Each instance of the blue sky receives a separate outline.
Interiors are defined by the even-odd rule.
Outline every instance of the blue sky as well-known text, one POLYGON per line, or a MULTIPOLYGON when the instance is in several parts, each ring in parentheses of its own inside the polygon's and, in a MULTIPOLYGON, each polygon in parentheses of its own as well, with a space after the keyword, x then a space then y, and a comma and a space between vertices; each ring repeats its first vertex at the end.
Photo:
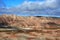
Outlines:
POLYGON ((18 5, 22 3, 23 2, 25 1, 23 0, 3 0, 5 3, 7 8, 8 7, 13 7, 18 5))
MULTIPOLYGON (((25 1, 27 0, 3 0, 6 5, 6 7, 13 7, 19 5, 25 1)), ((33 2, 37 0, 30 0, 28 1, 33 1, 33 2)), ((44 0, 40 0, 38 1, 42 1, 44 0)))
POLYGON ((7 8, 9 8, 7 11, 9 12, 13 12, 13 14, 14 14, 18 15, 16 14, 20 15, 25 16, 23 15, 30 16, 42 16, 40 15, 49 16, 59 16, 60 18, 60 0, 38 0, 40 1, 32 0, 27 1, 25 0, 3 0, 6 5, 7 8), (10 8, 10 7, 11 7, 12 8, 10 8))

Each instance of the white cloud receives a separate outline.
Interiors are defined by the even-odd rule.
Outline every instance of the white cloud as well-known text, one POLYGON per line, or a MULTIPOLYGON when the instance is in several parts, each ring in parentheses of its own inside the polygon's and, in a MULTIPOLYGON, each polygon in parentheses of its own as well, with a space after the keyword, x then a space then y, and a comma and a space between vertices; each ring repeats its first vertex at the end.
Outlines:
MULTIPOLYGON (((38 15, 36 16, 41 15, 46 15, 44 14, 49 15, 57 15, 55 14, 59 15, 60 11, 60 5, 59 7, 60 1, 60 0, 46 0, 42 2, 34 2, 30 1, 28 2, 26 1, 18 7, 15 7, 17 8, 12 11, 16 12, 25 13, 31 15, 29 16, 33 15, 31 16, 36 15, 38 15)), ((24 14, 23 13, 23 15, 24 15, 24 14)))
POLYGON ((46 7, 55 8, 57 7, 57 3, 56 0, 46 0, 46 2, 44 4, 46 7))
POLYGON ((22 8, 27 9, 32 9, 30 10, 35 9, 43 9, 50 8, 54 8, 58 7, 58 5, 56 1, 58 0, 45 0, 47 1, 39 2, 33 2, 29 1, 31 2, 27 2, 25 1, 21 6, 22 8))

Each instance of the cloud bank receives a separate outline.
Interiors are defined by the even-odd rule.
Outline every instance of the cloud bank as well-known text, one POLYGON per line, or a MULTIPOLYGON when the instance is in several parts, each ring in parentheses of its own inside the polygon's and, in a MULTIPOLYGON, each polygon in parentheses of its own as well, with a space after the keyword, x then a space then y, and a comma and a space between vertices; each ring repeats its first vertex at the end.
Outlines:
POLYGON ((38 16, 42 15, 51 16, 60 16, 60 7, 59 3, 60 5, 60 0, 46 0, 42 2, 38 1, 33 2, 31 1, 28 2, 26 1, 20 5, 18 5, 18 6, 14 8, 10 8, 9 11, 13 10, 11 11, 13 12, 18 12, 18 14, 22 13, 23 15, 32 16, 38 16))

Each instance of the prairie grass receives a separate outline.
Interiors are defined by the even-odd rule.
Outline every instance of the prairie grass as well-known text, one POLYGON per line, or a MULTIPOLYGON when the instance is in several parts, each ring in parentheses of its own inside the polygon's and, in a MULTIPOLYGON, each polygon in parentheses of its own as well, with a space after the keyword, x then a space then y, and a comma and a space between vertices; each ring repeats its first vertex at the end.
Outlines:
POLYGON ((60 37, 60 29, 57 28, 60 28, 59 25, 60 27, 60 19, 59 18, 45 17, 36 17, 30 16, 26 17, 13 15, 9 15, 3 14, 5 15, 0 15, 0 25, 8 25, 14 27, 21 28, 19 27, 25 28, 29 28, 38 29, 36 30, 41 29, 41 31, 40 32, 36 32, 22 33, 8 33, 8 34, 4 32, 0 32, 0 38, 1 36, 0 40, 60 40, 58 37, 60 37), (46 29, 45 30, 45 28, 46 28, 46 29), (51 28, 52 28, 52 29, 51 30, 51 28), (55 29, 54 30, 54 28, 55 28, 55 29))

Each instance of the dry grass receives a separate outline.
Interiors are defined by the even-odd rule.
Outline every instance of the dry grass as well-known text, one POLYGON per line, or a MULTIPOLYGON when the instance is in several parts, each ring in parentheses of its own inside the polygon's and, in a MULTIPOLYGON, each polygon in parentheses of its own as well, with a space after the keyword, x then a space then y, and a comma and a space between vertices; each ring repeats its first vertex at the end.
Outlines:
MULTIPOLYGON (((35 17, 31 16, 29 17, 25 17, 13 15, 9 15, 3 14, 5 15, 1 15, 0 18, 0 23, 3 23, 7 25, 20 27, 30 27, 34 28, 35 27, 40 28, 38 27, 42 28, 41 27, 45 25, 43 24, 46 24, 50 22, 54 23, 52 22, 59 24, 60 24, 59 20, 60 22, 60 19, 53 18, 41 17, 35 17)), ((47 26, 48 26, 48 25, 47 24, 47 26)))
POLYGON ((3 14, 5 15, 1 15, 0 18, 0 24, 3 23, 3 25, 9 25, 13 27, 14 26, 20 28, 20 27, 25 28, 29 28, 38 29, 36 30, 41 29, 39 32, 35 32, 23 33, 18 33, 20 32, 16 33, 8 33, 2 32, 0 33, 0 37, 3 37, 1 38, 0 39, 1 40, 60 40, 59 36, 60 38, 60 28, 59 30, 60 26, 60 19, 59 18, 55 18, 45 17, 35 17, 31 16, 29 17, 25 17, 13 15, 9 15, 3 14))

